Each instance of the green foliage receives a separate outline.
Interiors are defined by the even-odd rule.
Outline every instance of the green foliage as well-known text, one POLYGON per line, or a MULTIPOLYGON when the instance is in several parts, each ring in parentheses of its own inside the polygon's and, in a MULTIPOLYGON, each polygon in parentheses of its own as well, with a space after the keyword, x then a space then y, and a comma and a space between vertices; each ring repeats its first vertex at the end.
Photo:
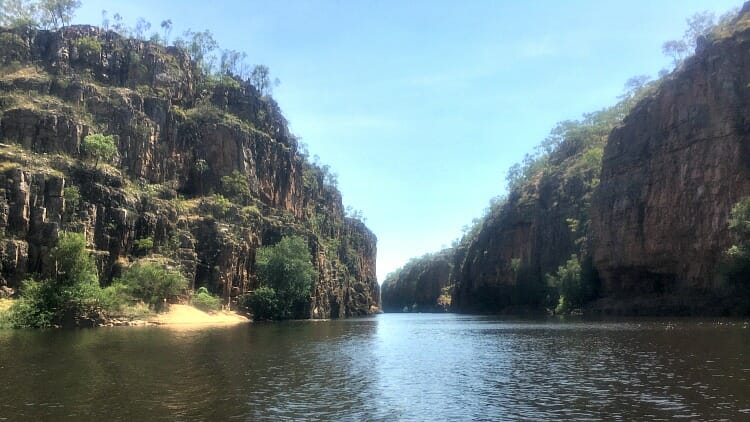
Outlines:
POLYGON ((22 283, 21 296, 12 306, 9 312, 11 325, 18 328, 28 327, 33 328, 67 325, 93 324, 93 321, 101 319, 102 297, 94 261, 85 248, 86 244, 84 235, 75 233, 62 233, 56 246, 51 252, 51 257, 55 263, 56 272, 51 279, 38 280, 30 278, 22 283))
POLYGON ((200 287, 196 292, 192 299, 192 305, 196 308, 208 312, 216 311, 221 310, 222 304, 221 299, 210 294, 205 287, 200 287))
POLYGON ((229 211, 232 207, 232 202, 221 194, 215 194, 212 201, 204 201, 203 203, 204 205, 214 218, 218 219, 226 217, 229 211))
POLYGON ((127 293, 136 298, 142 300, 154 309, 158 311, 163 310, 166 301, 183 293, 188 287, 188 283, 186 279, 179 271, 170 269, 162 265, 152 262, 146 262, 144 263, 136 263, 124 271, 121 277, 117 282, 125 286, 127 293))
POLYGON ((75 10, 79 8, 81 4, 80 0, 41 0, 37 2, 40 13, 40 23, 45 27, 59 28, 70 24, 75 12, 75 10))
POLYGON ((21 66, 20 61, 25 61, 25 52, 28 48, 23 38, 16 34, 11 32, 0 33, 0 62, 4 63, 5 65, 2 73, 14 73, 16 67, 20 68, 21 66), (11 66, 7 65, 14 64, 11 66))
POLYGON ((78 52, 80 57, 87 61, 91 60, 95 60, 99 58, 101 54, 102 50, 102 45, 98 38, 89 36, 80 38, 73 43, 78 52))
POLYGON ((557 291, 558 297, 557 306, 554 313, 564 314, 581 307, 598 295, 598 278, 591 262, 587 259, 582 265, 577 257, 574 253, 564 266, 559 266, 557 272, 553 275, 547 274, 546 277, 548 286, 557 291))
POLYGON ((53 248, 50 254, 55 264, 56 271, 55 278, 57 284, 71 286, 79 283, 92 284, 98 284, 98 277, 95 263, 93 259, 86 249, 86 241, 83 234, 75 233, 63 233, 59 238, 56 247, 53 248))
POLYGON ((147 238, 138 239, 134 240, 133 245, 135 254, 141 256, 147 255, 154 247, 154 242, 152 237, 145 237, 147 238))
POLYGON ((77 186, 71 185, 72 186, 65 187, 63 191, 63 196, 65 203, 65 211, 66 215, 71 216, 77 212, 80 205, 80 192, 77 186))
POLYGON ((0 3, 0 25, 15 28, 25 28, 38 26, 38 7, 37 2, 26 0, 2 0, 0 3))
POLYGON ((750 260, 750 197, 744 197, 732 208, 728 224, 734 243, 725 253, 725 261, 720 270, 725 281, 729 288, 741 291, 744 293, 750 292, 750 260))
POLYGON ((40 26, 47 29, 52 28, 56 29, 69 24, 75 12, 80 6, 80 0, 2 0, 0 3, 0 25, 15 27, 35 27, 40 26))
POLYGON ((278 307, 274 318, 283 319, 299 317, 304 307, 309 301, 310 292, 318 274, 312 263, 312 257, 304 239, 300 237, 284 237, 277 245, 261 247, 258 251, 256 261, 258 276, 262 286, 269 287, 275 291, 278 307))
POLYGON ((212 33, 208 30, 196 32, 189 29, 183 33, 184 38, 179 38, 175 40, 175 45, 185 50, 196 65, 197 69, 203 76, 207 76, 211 74, 216 61, 216 57, 212 53, 218 48, 218 44, 214 38, 212 33))
POLYGON ((726 30, 730 23, 738 13, 739 9, 734 9, 721 16, 717 22, 713 13, 708 11, 699 12, 686 19, 687 27, 681 39, 675 40, 669 40, 662 45, 662 50, 663 54, 671 58, 675 67, 679 66, 679 64, 694 52, 701 37, 712 39, 726 30))
POLYGON ((252 84, 257 88, 261 95, 266 96, 270 96, 272 93, 273 87, 279 85, 279 79, 277 78, 272 81, 270 75, 270 69, 264 65, 256 65, 252 70, 249 79, 252 84))
POLYGON ((89 134, 84 139, 81 146, 83 154, 95 160, 94 168, 97 168, 99 160, 106 161, 110 161, 114 156, 117 150, 114 143, 114 139, 112 135, 107 136, 100 134, 89 134))
POLYGON ((252 311, 254 320, 267 320, 277 318, 279 315, 279 302, 275 291, 272 287, 261 286, 247 296, 243 305, 252 311))
POLYGON ((224 176, 221 178, 222 192, 230 198, 236 203, 244 205, 248 204, 251 198, 251 193, 248 181, 248 177, 236 170, 233 170, 231 175, 224 176))

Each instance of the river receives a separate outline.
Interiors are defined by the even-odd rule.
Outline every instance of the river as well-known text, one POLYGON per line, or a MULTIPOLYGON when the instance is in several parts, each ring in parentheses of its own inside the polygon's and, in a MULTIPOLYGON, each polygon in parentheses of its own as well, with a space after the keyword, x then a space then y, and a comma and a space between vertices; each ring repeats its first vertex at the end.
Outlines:
POLYGON ((750 420, 750 329, 746 322, 734 320, 642 320, 592 321, 529 320, 445 314, 389 314, 360 319, 245 324, 240 326, 192 328, 140 327, 42 331, 0 330, 0 420, 112 420, 135 421, 158 420, 487 420, 514 419, 539 420, 575 419, 612 420, 651 420, 672 418, 750 420))

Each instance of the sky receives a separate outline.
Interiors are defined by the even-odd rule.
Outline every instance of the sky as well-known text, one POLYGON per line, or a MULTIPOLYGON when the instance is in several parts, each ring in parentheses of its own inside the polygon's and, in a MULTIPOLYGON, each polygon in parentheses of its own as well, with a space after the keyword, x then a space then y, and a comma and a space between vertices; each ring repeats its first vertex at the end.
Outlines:
POLYGON ((162 19, 173 20, 172 38, 186 30, 210 30, 222 48, 247 52, 249 64, 266 64, 281 82, 273 94, 289 122, 291 131, 337 173, 344 204, 361 211, 378 239, 377 273, 379 281, 413 257, 437 251, 461 236, 463 227, 482 215, 491 198, 505 193, 506 170, 542 141, 556 123, 615 104, 628 77, 645 74, 653 77, 671 62, 661 52, 662 42, 682 37, 688 16, 707 9, 719 15, 742 4, 740 0, 632 0, 617 2, 570 0, 505 1, 493 0, 442 1, 304 0, 227 1, 155 0, 102 1, 84 0, 74 22, 100 25, 102 9, 121 14, 129 26, 142 16, 157 30, 162 19))

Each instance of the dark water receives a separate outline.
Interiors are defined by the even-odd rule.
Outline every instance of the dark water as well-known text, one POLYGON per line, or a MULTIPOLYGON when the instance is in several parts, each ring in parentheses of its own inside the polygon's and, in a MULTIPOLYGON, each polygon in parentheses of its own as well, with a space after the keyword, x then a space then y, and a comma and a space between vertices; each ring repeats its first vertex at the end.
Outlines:
POLYGON ((183 330, 153 327, 60 331, 0 331, 0 420, 289 420, 439 420, 558 419, 651 420, 672 418, 750 420, 750 329, 743 321, 643 320, 624 322, 573 322, 505 320, 481 316, 419 315, 382 315, 375 318, 320 322, 297 322, 183 330))

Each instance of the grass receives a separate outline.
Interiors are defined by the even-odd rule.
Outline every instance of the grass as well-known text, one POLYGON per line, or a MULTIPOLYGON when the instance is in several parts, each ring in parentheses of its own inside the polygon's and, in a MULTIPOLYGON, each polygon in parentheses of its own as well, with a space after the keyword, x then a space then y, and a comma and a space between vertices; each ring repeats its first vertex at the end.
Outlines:
POLYGON ((64 177, 63 171, 57 170, 71 165, 76 161, 71 157, 63 153, 45 154, 37 154, 30 151, 15 143, 5 141, 0 144, 0 172, 5 172, 14 169, 23 167, 25 169, 58 177, 64 177))
POLYGON ((50 81, 50 75, 42 70, 35 66, 25 66, 20 68, 13 66, 3 66, 0 70, 0 81, 4 83, 13 83, 16 81, 25 81, 41 83, 50 81))
POLYGON ((6 328, 10 328, 10 325, 8 312, 14 301, 10 299, 0 299, 0 329, 6 328))

